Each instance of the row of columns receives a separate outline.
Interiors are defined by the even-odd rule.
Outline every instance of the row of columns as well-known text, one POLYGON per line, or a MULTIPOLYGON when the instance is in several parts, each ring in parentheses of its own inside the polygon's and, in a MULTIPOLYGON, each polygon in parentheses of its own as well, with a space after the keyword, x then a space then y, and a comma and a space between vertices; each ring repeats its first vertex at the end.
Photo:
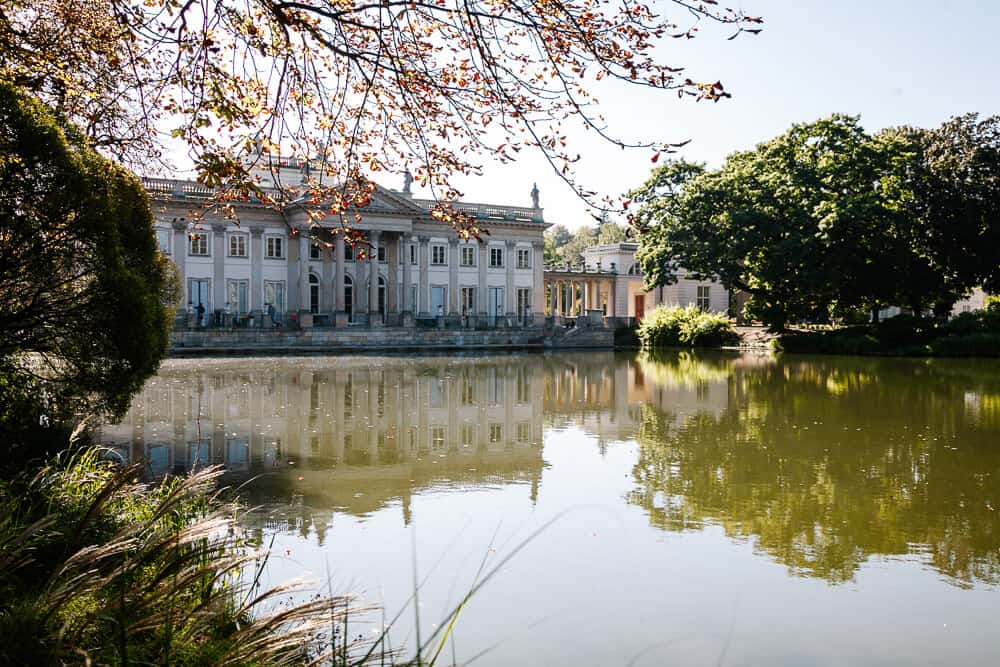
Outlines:
POLYGON ((547 315, 554 316, 574 317, 582 315, 589 310, 604 310, 606 316, 614 316, 616 311, 616 294, 614 278, 558 279, 546 281, 545 287, 548 298, 547 315))

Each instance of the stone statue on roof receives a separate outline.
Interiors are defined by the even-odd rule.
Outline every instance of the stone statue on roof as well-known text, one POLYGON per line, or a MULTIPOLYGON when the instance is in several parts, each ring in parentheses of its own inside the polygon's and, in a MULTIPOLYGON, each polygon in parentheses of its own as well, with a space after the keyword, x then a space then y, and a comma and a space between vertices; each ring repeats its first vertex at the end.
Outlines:
POLYGON ((413 180, 413 176, 407 167, 403 175, 404 183, 402 192, 405 194, 412 194, 411 187, 413 180))
POLYGON ((531 193, 532 202, 533 208, 540 209, 539 198, 539 191, 537 187, 537 183, 534 183, 531 193))

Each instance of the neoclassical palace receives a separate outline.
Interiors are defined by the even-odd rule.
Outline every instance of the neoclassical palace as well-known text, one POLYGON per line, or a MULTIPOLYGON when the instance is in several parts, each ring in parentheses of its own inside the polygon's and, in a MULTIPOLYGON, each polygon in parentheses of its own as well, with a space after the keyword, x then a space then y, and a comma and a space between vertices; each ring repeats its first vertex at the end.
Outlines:
POLYGON ((421 319, 451 326, 487 327, 539 325, 545 297, 543 289, 543 233, 547 226, 534 189, 531 207, 462 203, 455 207, 475 216, 489 232, 483 243, 460 241, 452 229, 429 215, 435 202, 411 196, 408 178, 400 191, 378 187, 356 228, 367 233, 368 245, 350 246, 339 234, 333 248, 311 241, 306 211, 297 203, 280 212, 256 201, 237 202, 238 221, 209 217, 194 230, 189 223, 191 211, 212 197, 214 191, 198 182, 146 177, 143 181, 155 204, 159 245, 177 265, 183 288, 183 311, 179 324, 191 327, 212 326, 296 327, 331 326, 412 326, 421 319))
MULTIPOLYGON (((449 226, 431 217, 434 201, 413 197, 408 173, 399 191, 378 186, 361 220, 352 226, 367 235, 367 242, 352 247, 340 234, 332 245, 313 241, 306 207, 296 201, 279 211, 254 199, 234 204, 238 221, 209 216, 192 228, 191 214, 213 199, 214 190, 194 181, 148 178, 143 181, 155 204, 159 245, 176 264, 184 293, 177 324, 179 329, 224 328, 405 327, 428 325, 450 329, 541 328, 546 322, 558 326, 583 322, 611 327, 639 320, 657 304, 693 304, 705 310, 726 311, 730 294, 715 282, 688 278, 683 272, 675 285, 647 292, 635 260, 636 243, 628 242, 586 249, 581 265, 544 267, 543 233, 547 227, 536 187, 530 193, 531 207, 460 202, 454 207, 474 216, 486 233, 483 242, 460 240, 449 226)), ((285 183, 301 178, 301 165, 288 163, 277 176, 285 183)))

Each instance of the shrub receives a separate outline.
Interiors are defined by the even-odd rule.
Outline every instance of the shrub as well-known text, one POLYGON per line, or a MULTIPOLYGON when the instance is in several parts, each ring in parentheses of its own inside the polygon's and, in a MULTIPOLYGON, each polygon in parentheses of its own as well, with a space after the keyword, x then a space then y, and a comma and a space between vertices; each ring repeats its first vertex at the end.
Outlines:
POLYGON ((646 314, 638 329, 637 334, 643 347, 649 349, 661 347, 719 346, 739 340, 728 318, 723 314, 702 311, 692 305, 686 307, 674 306, 660 306, 646 314))
POLYGON ((1000 357, 1000 332, 979 332, 966 335, 953 335, 940 338, 931 343, 930 348, 934 355, 946 357, 1000 357))

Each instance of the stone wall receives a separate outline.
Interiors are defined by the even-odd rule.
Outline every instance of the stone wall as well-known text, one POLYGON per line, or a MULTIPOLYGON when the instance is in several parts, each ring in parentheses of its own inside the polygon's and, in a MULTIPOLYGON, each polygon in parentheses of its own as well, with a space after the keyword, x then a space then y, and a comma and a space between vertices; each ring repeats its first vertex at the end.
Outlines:
POLYGON ((598 329, 580 330, 573 334, 535 328, 478 331, 470 330, 376 328, 372 329, 329 329, 283 330, 254 329, 232 330, 196 330, 174 331, 172 335, 171 354, 176 355, 213 353, 280 352, 310 351, 319 352, 347 352, 369 350, 425 350, 524 349, 548 347, 578 347, 609 348, 613 347, 613 335, 611 329, 598 329))

